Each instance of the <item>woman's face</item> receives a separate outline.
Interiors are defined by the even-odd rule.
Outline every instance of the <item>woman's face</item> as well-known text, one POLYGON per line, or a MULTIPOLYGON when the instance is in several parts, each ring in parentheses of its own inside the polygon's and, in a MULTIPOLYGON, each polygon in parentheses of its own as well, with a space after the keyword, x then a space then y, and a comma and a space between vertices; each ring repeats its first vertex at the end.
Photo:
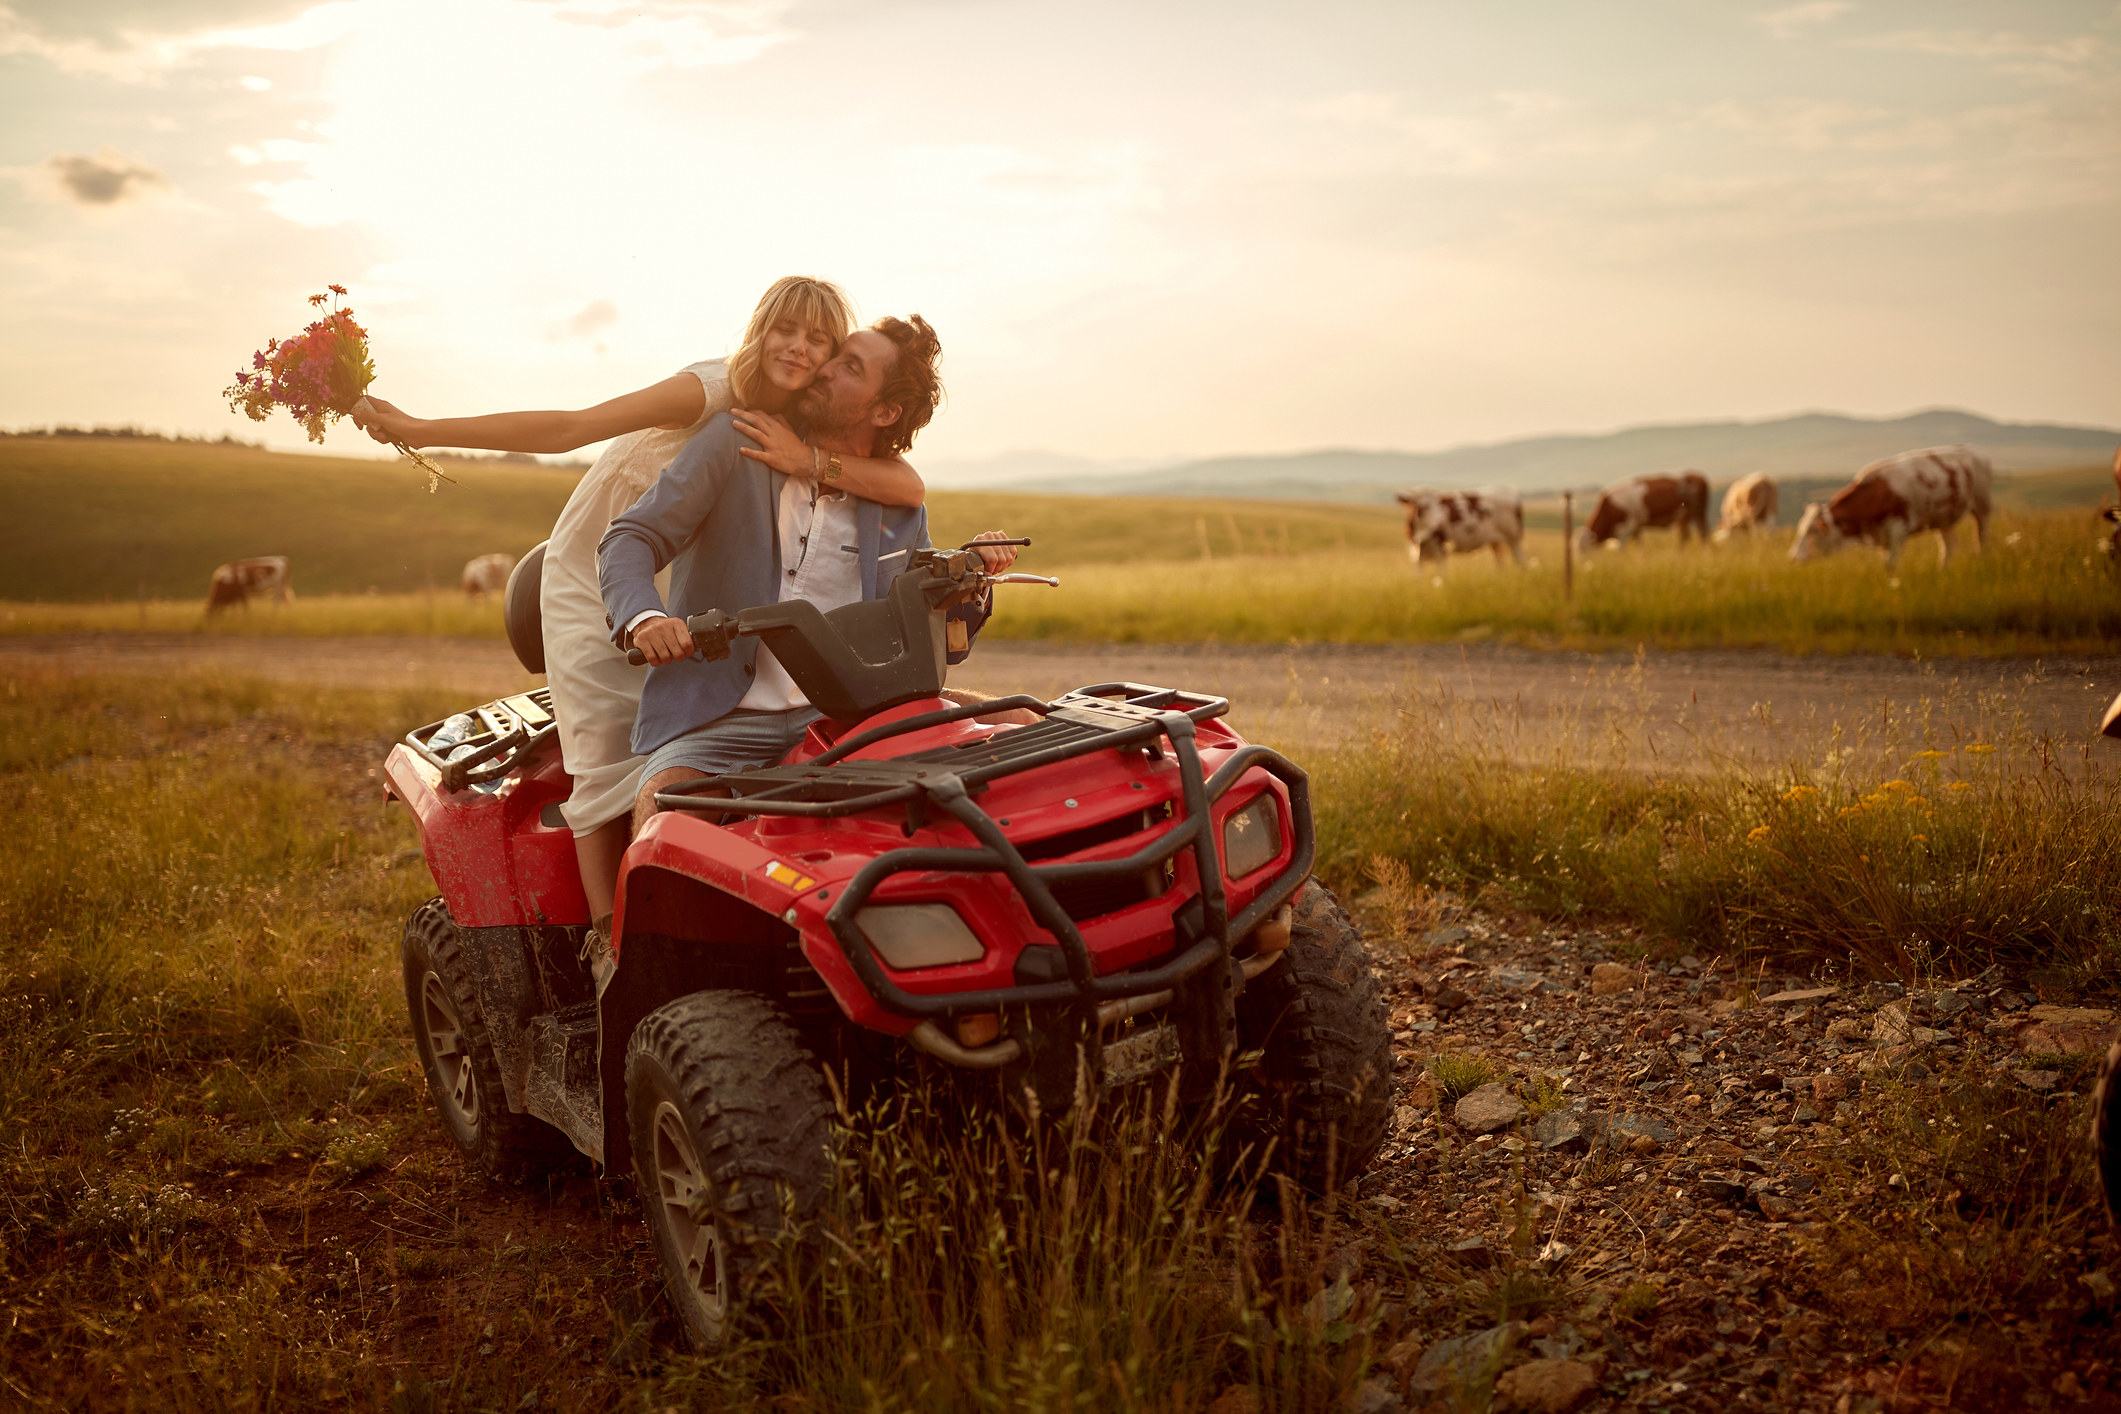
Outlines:
POLYGON ((770 327, 763 340, 763 374, 769 384, 785 395, 808 387, 820 367, 835 353, 834 341, 828 333, 791 317, 783 317, 770 327))

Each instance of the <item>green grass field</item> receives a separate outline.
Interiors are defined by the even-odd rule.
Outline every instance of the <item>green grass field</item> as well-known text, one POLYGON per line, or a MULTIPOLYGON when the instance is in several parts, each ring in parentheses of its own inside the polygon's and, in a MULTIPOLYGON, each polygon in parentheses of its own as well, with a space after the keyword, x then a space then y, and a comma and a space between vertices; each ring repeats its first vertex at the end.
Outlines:
MULTIPOLYGON (((1409 564, 1394 508, 1326 504, 937 493, 930 502, 936 540, 947 544, 998 526, 1033 538, 1021 568, 1061 575, 1062 590, 1012 589, 988 632, 1000 638, 1085 642, 1495 641, 1540 647, 1772 648, 1790 652, 1881 652, 1935 656, 2110 652, 2121 636, 2121 575, 2098 548, 2103 527, 2087 506, 2053 506, 2065 493, 2088 498, 2099 483, 2086 472, 2007 481, 1985 554, 1971 553, 1970 527, 1951 566, 1938 566, 1934 536, 1918 537, 1891 573, 1874 551, 1851 550, 1825 562, 1794 566, 1784 557, 1788 532, 1718 547, 1677 547, 1666 533, 1578 560, 1573 597, 1565 597, 1559 531, 1532 529, 1529 569, 1495 565, 1485 554, 1422 570, 1409 564)), ((497 607, 466 603, 454 588, 464 557, 491 549, 523 550, 542 537, 572 484, 564 472, 493 466, 464 467, 464 484, 430 497, 409 465, 276 455, 243 448, 83 439, 0 439, 0 486, 18 511, 0 531, 0 633, 199 631, 239 634, 499 634, 497 607), (291 555, 298 597, 293 606, 203 616, 203 584, 214 563, 252 552, 291 555)))

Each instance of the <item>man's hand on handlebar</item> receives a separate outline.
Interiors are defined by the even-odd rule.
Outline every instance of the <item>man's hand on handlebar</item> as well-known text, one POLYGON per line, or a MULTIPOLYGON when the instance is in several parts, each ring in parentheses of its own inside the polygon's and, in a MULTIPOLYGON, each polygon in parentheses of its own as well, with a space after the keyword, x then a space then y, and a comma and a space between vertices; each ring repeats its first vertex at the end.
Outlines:
POLYGON ((661 666, 688 658, 696 651, 692 635, 683 620, 667 616, 649 620, 638 627, 631 636, 632 646, 642 654, 650 664, 661 666))
MULTIPOLYGON (((1007 570, 1018 557, 1019 547, 1014 544, 990 548, 978 548, 988 574, 997 574, 1007 570)), ((975 547, 977 541, 1004 540, 1011 538, 1006 530, 995 530, 982 533, 974 538, 975 547)))

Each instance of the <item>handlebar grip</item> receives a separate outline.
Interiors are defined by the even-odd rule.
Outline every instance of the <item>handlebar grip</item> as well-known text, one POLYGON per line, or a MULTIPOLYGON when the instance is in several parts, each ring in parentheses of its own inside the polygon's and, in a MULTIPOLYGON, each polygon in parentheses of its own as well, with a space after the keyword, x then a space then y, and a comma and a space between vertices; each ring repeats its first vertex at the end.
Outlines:
POLYGON ((636 666, 646 665, 648 660, 640 649, 632 648, 627 651, 627 660, 629 664, 636 666))

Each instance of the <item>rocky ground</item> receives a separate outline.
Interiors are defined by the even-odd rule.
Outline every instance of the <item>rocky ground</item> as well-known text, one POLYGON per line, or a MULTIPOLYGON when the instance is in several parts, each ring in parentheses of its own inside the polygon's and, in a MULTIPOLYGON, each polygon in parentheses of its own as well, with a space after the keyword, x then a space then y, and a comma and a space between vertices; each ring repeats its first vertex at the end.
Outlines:
POLYGON ((1737 975, 1710 957, 1643 963, 1627 938, 1449 907, 1386 974, 1401 1097, 1384 1152, 1356 1189, 1360 1238, 1340 1254, 1350 1293, 1376 1292, 1386 1369, 1364 1389, 1364 1409, 1838 1409, 2118 1407, 2110 1247, 2084 1155, 2088 1096, 2116 1018, 2053 986, 2028 988, 1995 974, 1955 986, 1841 985, 1813 978, 1737 975))

